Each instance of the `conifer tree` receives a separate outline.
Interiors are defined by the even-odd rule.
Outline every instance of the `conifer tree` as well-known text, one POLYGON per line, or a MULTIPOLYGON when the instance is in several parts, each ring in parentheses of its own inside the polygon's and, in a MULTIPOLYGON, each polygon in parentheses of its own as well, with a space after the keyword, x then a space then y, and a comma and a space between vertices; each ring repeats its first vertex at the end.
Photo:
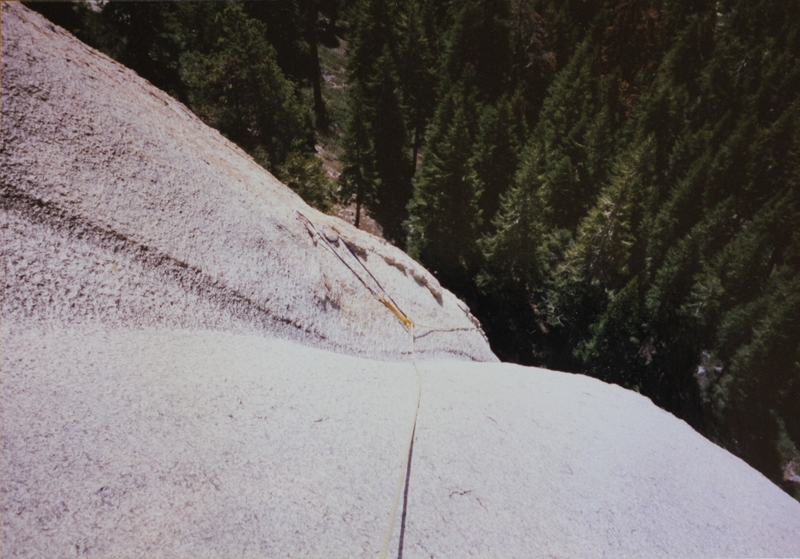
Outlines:
POLYGON ((263 24, 246 16, 239 4, 229 3, 219 14, 219 24, 208 30, 214 39, 207 51, 199 44, 197 50, 186 52, 181 56, 181 77, 189 88, 188 96, 191 107, 198 115, 252 155, 265 167, 275 169, 283 162, 290 151, 313 145, 313 137, 308 113, 301 106, 292 83, 286 79, 277 64, 275 50, 264 38, 266 33, 263 24))
MULTIPOLYGON (((547 209, 539 191, 541 168, 540 143, 533 141, 525 150, 512 185, 500 198, 500 207, 493 221, 494 232, 481 238, 479 244, 488 266, 495 269, 503 275, 524 286, 524 291, 529 291, 531 286, 539 284, 544 279, 546 264, 542 261, 540 248, 547 231, 545 220, 547 209)), ((502 278, 496 278, 502 283, 502 278)))
POLYGON ((453 6, 456 11, 453 24, 447 33, 440 86, 443 92, 459 83, 475 91, 479 102, 494 102, 509 91, 509 79, 511 74, 512 58, 510 30, 508 22, 509 16, 509 0, 465 0, 453 6))
POLYGON ((346 201, 354 200, 356 206, 355 219, 355 226, 359 228, 362 207, 375 200, 379 179, 375 169, 375 152, 369 120, 365 113, 369 110, 364 101, 364 93, 360 84, 356 82, 350 86, 348 91, 350 111, 350 117, 344 139, 343 167, 339 180, 339 197, 346 201))
POLYGON ((400 96, 400 90, 393 55, 387 44, 377 62, 377 73, 367 86, 372 95, 371 124, 372 141, 374 146, 375 170, 379 180, 376 193, 378 204, 375 208, 375 213, 383 227, 384 235, 397 245, 404 246, 405 238, 402 222, 406 218, 405 207, 411 195, 410 176, 411 163, 406 152, 407 141, 400 96))
POLYGON ((636 276, 619 291, 609 293, 607 302, 596 320, 589 326, 587 334, 575 347, 574 353, 582 368, 589 375, 639 391, 642 386, 642 367, 645 361, 641 353, 641 330, 642 317, 640 302, 639 278, 636 276))
POLYGON ((552 211, 551 225, 573 230, 589 209, 589 205, 596 195, 600 184, 606 179, 610 164, 607 154, 614 152, 616 135, 620 128, 618 108, 615 101, 613 80, 602 81, 595 78, 599 71, 599 46, 587 40, 556 78, 543 108, 537 138, 542 144, 541 156, 543 160, 542 173, 543 180, 542 193, 552 211))
POLYGON ((641 218, 642 203, 649 187, 648 181, 652 178, 652 139, 636 140, 628 150, 621 153, 614 165, 610 180, 597 197, 595 205, 582 220, 577 230, 574 243, 566 255, 569 265, 580 270, 580 274, 591 281, 611 289, 618 289, 629 282, 636 262, 631 262, 631 253, 634 247, 641 218))
POLYGON ((644 207, 653 173, 652 138, 634 141, 628 150, 622 152, 613 166, 610 180, 597 197, 595 205, 581 222, 561 264, 548 282, 551 290, 548 300, 556 312, 579 319, 568 325, 568 337, 574 341, 573 354, 580 369, 609 382, 614 382, 638 389, 642 387, 642 366, 645 360, 641 351, 644 335, 642 324, 642 293, 640 277, 643 250, 637 234, 641 229, 644 207))
POLYGON ((477 136, 470 161, 471 177, 475 184, 475 190, 480 192, 479 205, 481 216, 480 230, 483 235, 493 230, 493 219, 499 210, 501 196, 511 187, 518 165, 520 154, 527 139, 528 133, 526 124, 525 105, 521 95, 518 93, 510 97, 506 96, 502 97, 495 106, 489 105, 485 106, 481 113, 477 136))
POLYGON ((398 22, 398 32, 400 39, 398 62, 398 73, 399 83, 402 93, 402 104, 405 115, 406 125, 411 141, 411 175, 416 172, 419 152, 422 146, 425 131, 435 109, 436 93, 436 81, 433 45, 434 41, 428 36, 424 19, 422 0, 408 0, 403 6, 398 22))
POLYGON ((358 0, 350 8, 350 23, 351 27, 348 46, 348 79, 350 83, 366 84, 374 77, 377 71, 377 60, 384 52, 384 47, 388 46, 391 52, 395 49, 395 36, 392 23, 396 14, 387 0, 358 0))
POLYGON ((511 66, 510 86, 516 88, 523 101, 526 121, 530 127, 534 127, 538 119, 544 100, 557 68, 556 54, 546 40, 545 31, 548 25, 531 0, 511 0, 508 24, 510 31, 512 65, 511 66))
POLYGON ((414 193, 409 205, 409 252, 440 278, 463 282, 468 270, 473 270, 477 253, 476 246, 480 216, 478 205, 480 193, 470 176, 469 157, 476 132, 474 120, 468 115, 474 114, 475 100, 459 86, 446 95, 440 104, 426 140, 427 149, 423 165, 414 180, 414 193))
MULTIPOLYGON (((258 20, 265 26, 266 38, 276 51, 276 60, 286 76, 297 83, 307 84, 311 78, 312 64, 310 46, 306 41, 305 33, 306 29, 306 7, 297 1, 279 1, 275 2, 242 2, 242 6, 248 16, 258 20)), ((305 0, 304 3, 308 4, 315 0, 305 0)))
POLYGON ((572 57, 577 47, 582 44, 594 21, 604 4, 603 0, 533 0, 533 7, 543 18, 545 22, 544 31, 544 41, 554 56, 556 70, 563 69, 572 57))
MULTIPOLYGON (((405 245, 405 235, 401 224, 406 217, 405 208, 411 194, 411 163, 408 156, 408 145, 397 64, 397 41, 392 23, 395 12, 385 0, 363 0, 353 7, 354 28, 349 49, 348 70, 351 86, 357 88, 357 97, 350 95, 351 113, 350 127, 359 130, 348 134, 353 137, 363 133, 369 136, 370 149, 360 149, 358 154, 344 156, 348 161, 361 160, 370 155, 374 160, 367 166, 374 171, 374 182, 365 190, 374 192, 372 212, 381 224, 386 238, 401 247, 405 245), (353 103, 360 103, 362 107, 354 108, 353 103)), ((346 149, 354 144, 346 142, 346 149)))

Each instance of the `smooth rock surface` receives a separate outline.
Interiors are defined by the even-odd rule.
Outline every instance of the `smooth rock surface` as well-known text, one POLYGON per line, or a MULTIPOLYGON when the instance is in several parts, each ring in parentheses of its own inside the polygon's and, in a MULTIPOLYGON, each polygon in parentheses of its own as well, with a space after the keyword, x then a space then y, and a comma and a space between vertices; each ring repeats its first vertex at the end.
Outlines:
MULTIPOLYGON (((79 327, 8 329, 3 325, 2 478, 3 555, 10 557, 56 557, 84 554, 101 557, 378 557, 391 528, 390 555, 397 555, 402 504, 396 501, 416 406, 418 379, 413 364, 376 361, 328 352, 262 336, 213 331, 79 327)), ((433 360, 420 363, 421 400, 411 465, 403 557, 796 557, 800 552, 800 505, 742 461, 714 445, 640 395, 586 377, 512 365, 433 360)))
POLYGON ((0 508, 2 557, 375 557, 385 550, 404 557, 800 557, 800 505, 760 474, 638 394, 582 376, 498 363, 466 307, 404 253, 309 207, 244 154, 166 95, 18 4, 2 4, 2 113, 0 259, 3 285, 0 330, 0 508), (298 211, 333 238, 347 239, 400 307, 419 325, 414 338, 341 261, 360 266, 341 242, 332 248, 311 235, 298 211), (416 424, 407 495, 402 490, 414 419, 416 424))
POLYGON ((411 364, 371 361, 300 346, 282 340, 220 332, 152 329, 62 328, 3 332, 2 455, 3 557, 59 557, 88 555, 102 557, 377 557, 388 528, 407 441, 403 435, 411 429, 417 396, 416 375, 411 364))
POLYGON ((797 556, 800 551, 800 505, 745 462, 713 444, 640 394, 587 377, 507 364, 477 364, 435 361, 423 365, 422 397, 411 473, 404 557, 760 557, 797 556))

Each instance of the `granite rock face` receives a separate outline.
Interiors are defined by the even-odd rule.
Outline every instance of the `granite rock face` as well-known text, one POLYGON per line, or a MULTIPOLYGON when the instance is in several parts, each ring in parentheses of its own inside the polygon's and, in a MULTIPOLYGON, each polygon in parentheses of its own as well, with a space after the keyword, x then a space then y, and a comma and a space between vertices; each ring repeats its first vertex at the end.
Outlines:
POLYGON ((2 557, 370 557, 386 555, 410 557, 800 557, 800 505, 750 467, 636 393, 586 377, 498 363, 470 311, 406 254, 336 219, 314 211, 239 150, 165 94, 19 4, 2 3, 2 145, 0 149, 2 309, 0 328, 0 504, 2 557), (404 313, 416 326, 409 330, 393 311, 404 313))

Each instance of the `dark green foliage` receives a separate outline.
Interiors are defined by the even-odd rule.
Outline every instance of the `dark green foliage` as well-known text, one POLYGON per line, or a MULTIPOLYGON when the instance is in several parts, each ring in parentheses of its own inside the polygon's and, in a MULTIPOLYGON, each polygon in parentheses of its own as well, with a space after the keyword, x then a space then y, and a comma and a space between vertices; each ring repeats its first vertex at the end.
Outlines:
POLYGON ((642 319, 638 289, 638 277, 634 277, 624 288, 615 293, 610 293, 603 313, 589 328, 588 336, 580 341, 575 350, 577 359, 584 364, 584 369, 587 374, 634 389, 640 390, 642 379, 641 371, 645 361, 639 351, 641 347, 642 319))
POLYGON ((333 49, 339 46, 339 36, 344 31, 337 26, 340 4, 340 0, 270 0, 268 1, 246 1, 242 3, 247 14, 265 24, 265 38, 276 50, 278 64, 286 75, 296 82, 311 87, 316 128, 322 133, 329 132, 329 127, 336 124, 329 117, 323 94, 320 49, 321 44, 333 49))
POLYGON ((545 42, 546 23, 544 19, 535 9, 532 2, 525 0, 512 0, 507 24, 510 29, 511 51, 512 64, 509 79, 509 90, 516 87, 521 94, 521 100, 525 108, 525 118, 532 127, 538 119, 541 108, 556 69, 556 55, 545 42))
POLYGON ((333 199, 332 184, 328 179, 323 169, 321 160, 313 154, 307 154, 299 152, 291 152, 287 157, 284 163, 278 166, 275 175, 284 183, 300 195, 306 203, 324 212, 328 212, 332 209, 333 199))
MULTIPOLYGON (((800 412, 797 405, 800 397, 800 264, 800 237, 796 225, 800 216, 797 190, 791 190, 771 199, 750 221, 740 224, 738 234, 714 259, 696 289, 702 293, 704 285, 711 283, 714 288, 707 320, 714 320, 716 337, 713 341, 713 356, 721 367, 712 378, 707 379, 706 398, 714 419, 712 433, 772 478, 779 479, 781 471, 775 444, 783 435, 784 445, 800 443, 800 412)), ((793 457, 784 449, 780 457, 784 463, 793 457)))
POLYGON ((346 133, 344 163, 341 191, 345 197, 355 194, 357 204, 363 201, 370 205, 375 216, 381 224, 387 239, 400 246, 405 246, 405 238, 401 224, 406 217, 405 206, 411 194, 410 182, 412 167, 408 151, 408 136, 405 123, 410 120, 402 104, 403 98, 398 69, 398 39, 394 25, 397 10, 384 0, 363 0, 352 5, 348 68, 350 87, 349 101, 351 118, 346 133), (363 193, 363 199, 357 193, 363 193))
POLYGON ((476 246, 480 216, 478 205, 480 189, 470 168, 469 159, 477 129, 476 124, 467 116, 475 111, 475 98, 459 88, 449 93, 440 104, 426 141, 428 147, 422 167, 414 179, 414 194, 409 206, 410 219, 408 225, 410 254, 424 263, 440 278, 458 281, 475 269, 477 250, 476 246))
POLYGON ((521 151, 528 135, 523 97, 518 93, 510 98, 504 97, 494 106, 485 106, 481 113, 477 136, 470 161, 471 180, 475 183, 475 190, 480 193, 478 204, 482 218, 481 233, 487 233, 493 229, 492 222, 499 209, 501 196, 511 187, 518 164, 521 151))
POLYGON ((398 33, 400 38, 397 68, 400 87, 402 91, 402 105, 405 109, 406 127, 412 143, 411 174, 416 171, 418 154, 421 147, 426 127, 433 114, 435 103, 436 76, 434 71, 435 65, 433 41, 429 36, 425 26, 423 10, 425 6, 417 0, 409 0, 398 18, 398 33))
POLYGON ((582 43, 604 3, 600 0, 532 0, 531 4, 538 14, 542 15, 544 22, 544 42, 554 54, 556 67, 563 68, 571 57, 576 47, 582 43))
POLYGON ((396 41, 394 30, 392 24, 396 14, 390 3, 386 0, 358 0, 349 10, 351 31, 349 36, 348 55, 349 82, 365 84, 374 79, 377 72, 377 62, 384 52, 384 48, 388 47, 390 52, 394 52, 396 41))
POLYGON ((365 103, 362 85, 356 82, 349 87, 350 118, 344 139, 345 150, 342 163, 343 167, 339 182, 339 195, 345 202, 354 198, 356 205, 356 225, 358 225, 362 205, 374 203, 378 185, 380 180, 375 169, 375 152, 370 124, 367 114, 369 110, 365 103))
POLYGON ((407 138, 403 113, 401 105, 401 93, 394 58, 389 45, 385 45, 382 53, 377 62, 377 74, 367 83, 367 88, 371 93, 372 100, 371 111, 371 128, 375 157, 375 170, 379 181, 377 185, 377 198, 380 203, 375 209, 374 213, 383 226, 385 236, 398 244, 403 245, 404 236, 401 224, 406 215, 402 210, 411 196, 410 178, 411 164, 407 151, 407 138))
POLYGON ((595 76, 599 73, 599 56, 586 42, 576 53, 566 68, 559 74, 551 89, 551 95, 545 102, 535 141, 541 141, 542 194, 552 211, 549 222, 552 226, 573 229, 588 209, 609 170, 609 155, 615 148, 614 135, 619 129, 620 109, 614 96, 616 81, 613 77, 598 80, 595 76))
POLYGON ((266 27, 256 20, 246 17, 239 4, 231 3, 215 15, 215 25, 209 29, 209 36, 205 42, 181 56, 181 77, 189 89, 188 99, 191 107, 200 117, 253 155, 262 165, 273 170, 285 160, 290 151, 302 149, 312 143, 311 129, 307 111, 302 108, 292 83, 286 79, 277 64, 275 50, 266 40, 266 27))
POLYGON ((305 34, 307 26, 305 19, 307 10, 303 4, 309 4, 312 0, 299 1, 295 0, 274 0, 265 2, 248 1, 242 3, 245 13, 263 24, 264 38, 275 48, 276 60, 285 75, 297 83, 309 81, 312 68, 312 63, 308 45, 305 40, 305 34))
POLYGON ((444 90, 448 89, 459 83, 477 92, 479 102, 494 102, 508 90, 512 61, 512 48, 509 24, 509 0, 463 0, 453 4, 455 11, 455 21, 448 31, 442 66, 442 78, 440 87, 444 90))

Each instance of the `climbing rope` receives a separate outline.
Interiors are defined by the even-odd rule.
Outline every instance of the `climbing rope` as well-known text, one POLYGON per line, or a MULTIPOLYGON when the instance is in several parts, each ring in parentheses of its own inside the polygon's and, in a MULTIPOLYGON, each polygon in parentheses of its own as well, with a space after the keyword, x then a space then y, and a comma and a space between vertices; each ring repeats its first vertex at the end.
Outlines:
POLYGON ((312 238, 321 240, 324 246, 339 259, 371 294, 397 317, 406 329, 410 331, 414 325, 405 313, 401 311, 396 303, 358 256, 354 248, 344 239, 337 234, 329 235, 321 233, 307 217, 298 211, 298 218, 303 222, 312 238), (372 280, 377 289, 369 285, 365 278, 352 267, 333 246, 341 243, 345 246, 352 257, 366 273, 368 278, 372 280))
MULTIPOLYGON (((298 219, 303 222, 309 234, 316 244, 318 240, 343 263, 365 288, 397 318, 409 334, 411 345, 411 358, 417 377, 417 391, 413 422, 405 447, 403 465, 396 489, 387 530, 384 536, 379 557, 383 559, 387 557, 401 496, 408 490, 409 468, 422 392, 422 377, 416 354, 416 340, 433 332, 479 331, 478 327, 446 327, 432 326, 415 323, 400 308, 360 258, 354 248, 338 234, 327 235, 327 231, 320 232, 308 218, 298 211, 298 219), (357 262, 367 275, 363 277, 351 266, 335 248, 341 242, 353 259, 357 262), (424 334, 418 335, 414 331, 418 329, 428 331, 424 334), (370 279, 374 286, 370 286, 366 278, 370 279)), ((404 526, 401 526, 401 532, 398 555, 402 553, 402 538, 404 526)))

